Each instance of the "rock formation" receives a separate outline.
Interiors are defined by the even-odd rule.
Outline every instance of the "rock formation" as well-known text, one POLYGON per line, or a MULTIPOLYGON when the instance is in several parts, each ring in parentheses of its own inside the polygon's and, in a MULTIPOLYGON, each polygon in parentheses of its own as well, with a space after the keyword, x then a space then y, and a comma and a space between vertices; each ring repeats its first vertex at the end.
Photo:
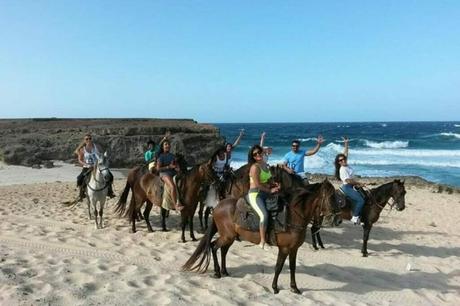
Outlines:
POLYGON ((143 163, 143 153, 146 149, 146 142, 151 139, 158 143, 168 129, 171 133, 172 152, 184 154, 188 164, 193 165, 207 160, 215 149, 224 142, 217 127, 206 124, 199 124, 192 120, 186 119, 175 120, 171 119, 66 119, 50 118, 48 119, 0 119, 0 159, 9 164, 30 166, 39 164, 50 165, 45 161, 60 160, 68 162, 76 162, 74 151, 87 132, 91 133, 95 142, 108 152, 112 167, 129 167, 143 163))

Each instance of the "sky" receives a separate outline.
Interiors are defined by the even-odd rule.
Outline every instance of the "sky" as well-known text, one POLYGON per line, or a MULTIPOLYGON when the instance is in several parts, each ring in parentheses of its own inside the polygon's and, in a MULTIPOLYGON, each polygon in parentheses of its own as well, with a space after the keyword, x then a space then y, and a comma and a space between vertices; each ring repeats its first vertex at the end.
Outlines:
POLYGON ((88 1, 0 0, 0 118, 58 117, 73 118, 191 118, 201 122, 319 122, 341 121, 454 121, 460 118, 460 1, 389 1, 160 1, 88 1))

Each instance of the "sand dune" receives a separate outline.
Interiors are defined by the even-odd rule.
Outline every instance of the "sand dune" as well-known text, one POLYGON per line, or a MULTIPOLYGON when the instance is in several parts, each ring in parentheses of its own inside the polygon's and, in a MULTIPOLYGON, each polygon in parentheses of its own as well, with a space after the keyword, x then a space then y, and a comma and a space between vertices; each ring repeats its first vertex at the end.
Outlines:
MULTIPOLYGON (((211 273, 201 274, 180 272, 180 267, 195 249, 197 242, 180 243, 179 216, 172 213, 167 222, 170 232, 148 233, 144 222, 138 222, 138 233, 130 234, 127 220, 116 218, 112 212, 115 201, 111 199, 104 215, 105 229, 95 230, 93 220, 88 220, 86 205, 81 205, 72 210, 61 206, 62 201, 70 199, 76 195, 73 182, 51 182, 5 185, 5 167, 0 172, 0 249, 0 305, 184 305, 188 304, 225 305, 246 304, 259 305, 458 305, 460 301, 460 238, 458 219, 459 194, 435 193, 429 188, 409 186, 406 201, 406 210, 402 212, 386 211, 371 233, 369 244, 370 257, 366 258, 360 256, 362 229, 347 223, 339 228, 322 230, 322 235, 326 250, 312 251, 309 238, 299 251, 297 269, 297 283, 303 295, 292 294, 289 290, 289 268, 285 266, 279 281, 280 294, 273 295, 271 285, 277 250, 264 251, 245 242, 236 242, 230 250, 228 257, 229 277, 217 280, 210 277, 211 273)), ((154 229, 160 230, 158 210, 154 210, 151 219, 154 229)), ((117 179, 115 191, 121 191, 124 181, 117 179)))

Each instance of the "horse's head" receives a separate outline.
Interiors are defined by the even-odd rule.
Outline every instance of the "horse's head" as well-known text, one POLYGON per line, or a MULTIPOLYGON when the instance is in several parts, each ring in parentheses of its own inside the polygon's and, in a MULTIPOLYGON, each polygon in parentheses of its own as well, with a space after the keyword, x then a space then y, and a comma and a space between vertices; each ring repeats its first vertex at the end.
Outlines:
POLYGON ((103 176, 104 180, 108 181, 111 179, 111 175, 109 169, 109 161, 107 152, 104 152, 104 154, 98 156, 97 162, 96 165, 96 171, 97 171, 103 176))
POLYGON ((405 209, 405 196, 406 192, 404 184, 404 181, 401 181, 397 179, 393 181, 391 195, 394 201, 394 204, 396 208, 396 210, 401 211, 405 209))
POLYGON ((336 198, 336 192, 334 187, 329 180, 325 179, 321 184, 320 191, 320 214, 323 218, 322 226, 327 227, 335 226, 339 226, 342 222, 341 211, 339 204, 336 198))
POLYGON ((213 158, 210 159, 210 160, 200 165, 198 170, 206 185, 207 184, 212 184, 218 181, 219 179, 213 168, 213 158))
POLYGON ((270 169, 272 176, 273 181, 280 184, 281 188, 281 191, 286 194, 292 194, 294 190, 295 190, 303 186, 304 186, 304 184, 301 178, 297 175, 288 173, 285 169, 278 165, 274 166, 271 166, 270 169))

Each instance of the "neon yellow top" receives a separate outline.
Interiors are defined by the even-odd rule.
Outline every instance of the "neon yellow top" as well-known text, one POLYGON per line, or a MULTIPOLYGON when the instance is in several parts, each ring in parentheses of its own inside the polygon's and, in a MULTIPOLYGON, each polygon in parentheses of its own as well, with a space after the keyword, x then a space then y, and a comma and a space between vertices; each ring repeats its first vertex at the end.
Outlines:
MULTIPOLYGON (((271 177, 271 173, 269 169, 267 170, 263 170, 259 165, 260 173, 259 175, 260 183, 264 184, 268 182, 269 181, 271 177)), ((250 175, 250 183, 253 183, 253 179, 250 175)))

